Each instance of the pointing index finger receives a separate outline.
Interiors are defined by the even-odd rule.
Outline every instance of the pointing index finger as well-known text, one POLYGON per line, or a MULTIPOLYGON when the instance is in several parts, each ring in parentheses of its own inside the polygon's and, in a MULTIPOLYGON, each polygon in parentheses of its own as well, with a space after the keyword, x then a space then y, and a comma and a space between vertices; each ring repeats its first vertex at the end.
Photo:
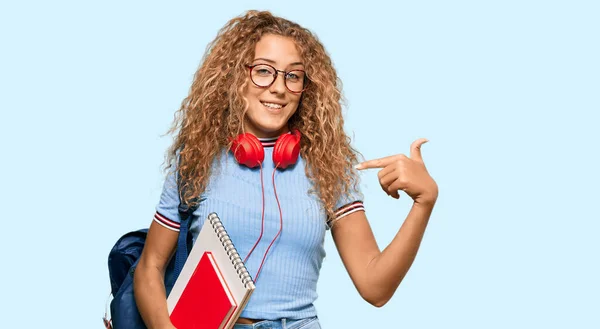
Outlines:
POLYGON ((388 156, 383 158, 375 159, 370 160, 362 162, 355 166, 355 168, 359 170, 375 168, 383 168, 394 161, 396 159, 397 155, 391 155, 393 156, 388 156))

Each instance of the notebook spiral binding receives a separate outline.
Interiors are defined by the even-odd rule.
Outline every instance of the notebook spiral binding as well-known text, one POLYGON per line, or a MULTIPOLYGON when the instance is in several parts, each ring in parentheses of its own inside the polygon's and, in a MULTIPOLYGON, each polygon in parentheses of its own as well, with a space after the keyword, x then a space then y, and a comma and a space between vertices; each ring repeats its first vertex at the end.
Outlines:
POLYGON ((237 273, 242 282, 246 288, 254 288, 254 283, 242 260, 234 246, 222 223, 220 219, 216 213, 211 213, 208 217, 210 223, 219 240, 223 246, 237 273))

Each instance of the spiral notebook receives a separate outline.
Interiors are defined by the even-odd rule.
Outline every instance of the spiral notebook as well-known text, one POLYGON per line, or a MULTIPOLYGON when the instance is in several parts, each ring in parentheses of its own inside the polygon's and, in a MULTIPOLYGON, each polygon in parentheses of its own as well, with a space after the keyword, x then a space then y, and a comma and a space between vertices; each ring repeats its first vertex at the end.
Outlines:
POLYGON ((254 284, 241 258, 216 213, 211 213, 206 219, 182 270, 167 299, 168 309, 172 323, 179 329, 192 328, 217 329, 231 329, 240 315, 255 288, 254 284))

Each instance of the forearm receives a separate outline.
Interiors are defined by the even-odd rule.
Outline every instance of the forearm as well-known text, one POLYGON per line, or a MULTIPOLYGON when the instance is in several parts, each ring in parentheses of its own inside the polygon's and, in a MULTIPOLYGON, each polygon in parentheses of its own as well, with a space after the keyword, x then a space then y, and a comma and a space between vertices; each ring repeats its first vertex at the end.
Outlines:
POLYGON ((387 302, 392 296, 410 268, 416 256, 431 214, 433 209, 433 204, 423 205, 414 203, 409 213, 400 229, 392 241, 379 255, 372 259, 367 268, 368 281, 371 288, 373 304, 377 306, 381 306, 387 302))
POLYGON ((135 271, 134 280, 134 291, 136 303, 141 316, 149 329, 153 329, 174 328, 169 318, 166 300, 166 293, 164 283, 163 275, 158 268, 144 265, 146 264, 141 261, 135 271))

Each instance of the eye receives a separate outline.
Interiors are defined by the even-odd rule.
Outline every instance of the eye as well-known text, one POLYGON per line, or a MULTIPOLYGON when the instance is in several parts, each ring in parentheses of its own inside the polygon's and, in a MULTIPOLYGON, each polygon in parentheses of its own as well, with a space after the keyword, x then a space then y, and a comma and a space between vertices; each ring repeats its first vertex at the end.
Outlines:
POLYGON ((286 76, 286 79, 291 81, 294 82, 301 80, 304 78, 303 72, 299 71, 291 71, 293 72, 289 72, 286 76))
POLYGON ((274 70, 268 66, 264 65, 257 65, 259 66, 255 66, 252 73, 258 76, 269 76, 274 74, 274 70))

